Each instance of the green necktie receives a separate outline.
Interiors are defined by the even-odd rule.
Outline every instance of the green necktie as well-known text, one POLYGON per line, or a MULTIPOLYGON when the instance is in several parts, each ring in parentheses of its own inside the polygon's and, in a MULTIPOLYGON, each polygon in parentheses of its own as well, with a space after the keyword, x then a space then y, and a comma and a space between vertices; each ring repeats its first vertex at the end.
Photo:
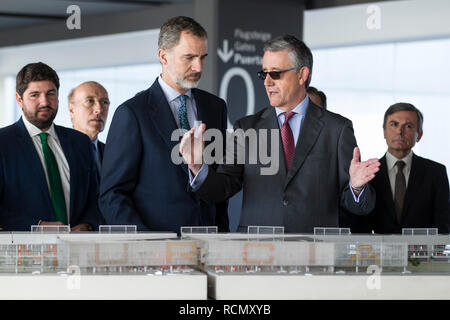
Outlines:
POLYGON ((43 132, 39 134, 41 140, 45 163, 46 168, 49 182, 50 190, 50 194, 55 214, 56 220, 61 222, 67 226, 67 219, 65 199, 60 176, 57 162, 55 157, 47 142, 48 134, 49 133, 43 132))

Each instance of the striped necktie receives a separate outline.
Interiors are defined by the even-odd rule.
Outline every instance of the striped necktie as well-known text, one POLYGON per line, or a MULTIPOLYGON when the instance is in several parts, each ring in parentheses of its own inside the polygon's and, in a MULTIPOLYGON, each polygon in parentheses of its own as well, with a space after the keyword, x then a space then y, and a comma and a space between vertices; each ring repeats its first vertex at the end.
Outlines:
POLYGON ((284 112, 285 119, 281 129, 281 136, 283 147, 285 157, 286 167, 288 170, 290 166, 290 165, 295 149, 294 139, 292 131, 289 124, 289 119, 297 113, 294 112, 284 112))

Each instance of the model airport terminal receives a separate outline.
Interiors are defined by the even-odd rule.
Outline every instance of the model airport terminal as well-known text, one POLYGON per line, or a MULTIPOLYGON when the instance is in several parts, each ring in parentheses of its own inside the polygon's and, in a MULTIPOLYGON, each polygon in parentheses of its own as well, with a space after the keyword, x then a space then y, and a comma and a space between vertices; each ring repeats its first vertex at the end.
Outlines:
POLYGON ((331 228, 315 228, 314 234, 284 234, 283 227, 249 227, 248 233, 217 233, 217 227, 182 227, 180 238, 174 233, 147 233, 137 232, 135 226, 101 226, 98 232, 70 233, 68 226, 53 228, 35 226, 31 232, 0 232, 0 273, 14 274, 69 273, 76 268, 82 274, 140 274, 167 275, 179 273, 188 274, 198 270, 209 273, 258 274, 345 274, 366 273, 369 268, 376 266, 379 272, 403 274, 420 273, 450 273, 450 235, 437 235, 437 229, 403 229, 403 235, 352 235, 349 229, 331 228))

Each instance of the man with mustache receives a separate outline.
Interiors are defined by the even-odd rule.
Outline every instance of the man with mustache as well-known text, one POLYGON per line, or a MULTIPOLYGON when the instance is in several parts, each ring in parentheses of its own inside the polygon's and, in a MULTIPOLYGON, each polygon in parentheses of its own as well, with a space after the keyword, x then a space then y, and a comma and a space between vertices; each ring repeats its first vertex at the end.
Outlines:
POLYGON ((58 99, 59 79, 55 71, 46 64, 40 62, 26 65, 16 76, 16 99, 24 115, 15 123, 0 130, 0 224, 5 231, 30 231, 31 225, 71 225, 71 231, 87 231, 96 229, 100 221, 96 200, 98 185, 96 177, 97 172, 88 136, 75 130, 58 126, 53 123, 58 110, 58 99))
POLYGON ((372 232, 383 234, 402 233, 402 228, 438 228, 439 233, 449 233, 450 220, 449 201, 449 183, 445 166, 431 160, 420 157, 413 153, 412 149, 421 138, 423 134, 423 115, 416 107, 408 103, 396 103, 388 108, 384 115, 383 130, 388 149, 385 155, 380 160, 380 170, 370 183, 376 189, 376 205, 374 210, 368 217, 360 218, 358 229, 354 231, 365 232, 372 232))
POLYGON ((68 96, 70 114, 74 129, 75 129, 88 135, 92 143, 92 148, 94 151, 94 158, 97 166, 98 172, 100 172, 103 156, 105 144, 99 141, 98 140, 98 134, 103 131, 108 114, 108 111, 110 103, 107 91, 102 85, 94 81, 89 81, 83 83, 71 90, 68 96))
POLYGON ((194 20, 188 17, 179 16, 168 20, 161 27, 158 42, 158 57, 162 66, 162 72, 150 88, 138 94, 118 107, 113 117, 107 139, 101 177, 99 204, 102 213, 108 224, 135 225, 139 231, 165 231, 180 232, 181 226, 208 226, 217 225, 220 231, 228 231, 227 202, 215 204, 207 203, 188 190, 188 169, 186 165, 172 162, 173 150, 177 151, 177 141, 172 141, 172 133, 179 129, 188 130, 193 127, 196 120, 207 124, 208 128, 215 128, 225 132, 227 120, 226 103, 221 99, 196 87, 200 79, 207 54, 207 34, 203 27, 194 20))

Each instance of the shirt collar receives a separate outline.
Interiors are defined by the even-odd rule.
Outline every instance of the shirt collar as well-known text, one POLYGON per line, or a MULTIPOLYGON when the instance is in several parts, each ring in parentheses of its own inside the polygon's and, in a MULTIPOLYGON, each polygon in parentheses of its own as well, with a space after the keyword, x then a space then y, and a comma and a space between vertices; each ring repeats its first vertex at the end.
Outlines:
MULTIPOLYGON (((296 112, 297 114, 298 115, 305 116, 307 108, 309 103, 309 98, 307 94, 305 97, 295 108, 290 111, 292 112, 296 112)), ((280 115, 281 114, 285 112, 277 107, 275 107, 275 110, 278 118, 280 115)))
MULTIPOLYGON (((169 103, 177 99, 181 94, 176 90, 169 85, 161 76, 158 77, 158 81, 164 94, 166 98, 169 103)), ((190 99, 192 95, 191 89, 190 89, 184 94, 187 95, 190 99)))
MULTIPOLYGON (((27 120, 25 116, 23 116, 22 119, 27 130, 31 137, 33 137, 39 135, 43 131, 35 126, 27 120)), ((46 132, 56 140, 58 140, 55 129, 53 122, 48 130, 44 132, 46 132)))
POLYGON ((386 162, 388 170, 390 170, 395 166, 396 162, 401 160, 405 162, 406 167, 410 168, 409 167, 411 166, 413 153, 412 150, 402 159, 398 159, 393 155, 389 153, 389 151, 386 152, 386 162))

